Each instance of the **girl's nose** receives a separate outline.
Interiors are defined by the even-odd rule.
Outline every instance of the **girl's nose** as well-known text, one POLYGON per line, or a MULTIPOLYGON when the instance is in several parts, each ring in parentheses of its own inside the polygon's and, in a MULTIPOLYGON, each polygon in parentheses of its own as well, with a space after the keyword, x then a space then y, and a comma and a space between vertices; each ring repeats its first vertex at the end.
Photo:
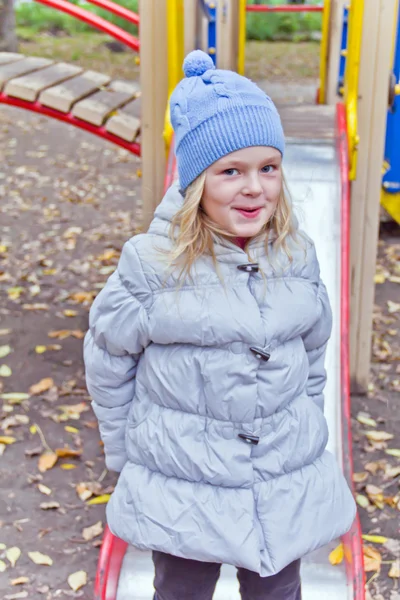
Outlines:
POLYGON ((253 196, 257 196, 261 194, 262 192, 262 188, 260 180, 258 175, 257 174, 248 177, 245 183, 243 190, 244 195, 253 196))

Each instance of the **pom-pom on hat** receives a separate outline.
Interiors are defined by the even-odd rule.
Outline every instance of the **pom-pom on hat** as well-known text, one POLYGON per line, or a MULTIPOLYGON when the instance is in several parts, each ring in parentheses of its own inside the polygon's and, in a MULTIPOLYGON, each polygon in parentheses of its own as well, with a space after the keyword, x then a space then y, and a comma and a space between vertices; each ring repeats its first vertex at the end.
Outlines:
POLYGON ((273 102, 256 84, 232 71, 216 69, 211 58, 204 51, 196 50, 187 55, 183 64, 183 70, 186 77, 177 85, 171 97, 170 104, 171 123, 175 132, 175 150, 177 158, 180 186, 184 190, 208 167, 220 158, 234 151, 251 146, 271 146, 284 153, 284 135, 279 115, 273 102))

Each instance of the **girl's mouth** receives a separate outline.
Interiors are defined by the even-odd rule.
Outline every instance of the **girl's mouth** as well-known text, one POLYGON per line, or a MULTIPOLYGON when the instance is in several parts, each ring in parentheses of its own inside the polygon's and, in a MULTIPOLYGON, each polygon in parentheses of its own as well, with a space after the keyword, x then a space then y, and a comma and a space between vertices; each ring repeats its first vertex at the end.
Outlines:
POLYGON ((258 207, 258 208, 249 209, 239 208, 235 208, 235 210, 239 212, 242 216, 248 219, 254 219, 259 216, 260 213, 262 209, 262 207, 258 207))

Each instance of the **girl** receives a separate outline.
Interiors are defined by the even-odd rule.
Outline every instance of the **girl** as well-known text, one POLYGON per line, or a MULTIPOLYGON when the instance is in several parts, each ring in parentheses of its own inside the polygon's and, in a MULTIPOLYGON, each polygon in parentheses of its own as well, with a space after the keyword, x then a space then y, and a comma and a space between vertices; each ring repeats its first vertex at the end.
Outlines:
POLYGON ((171 119, 175 132, 179 182, 168 190, 147 233, 133 237, 124 247, 117 270, 93 303, 85 346, 87 384, 100 425, 108 469, 122 472, 106 511, 112 533, 141 549, 154 550, 156 600, 211 600, 222 562, 236 565, 243 600, 300 600, 299 558, 349 530, 355 516, 355 502, 332 455, 325 450, 329 431, 323 414, 324 355, 331 328, 331 312, 312 241, 298 232, 291 206, 284 192, 282 169, 284 137, 279 115, 271 99, 252 82, 230 71, 216 70, 211 59, 201 51, 193 51, 184 62, 185 76, 171 96, 171 119))

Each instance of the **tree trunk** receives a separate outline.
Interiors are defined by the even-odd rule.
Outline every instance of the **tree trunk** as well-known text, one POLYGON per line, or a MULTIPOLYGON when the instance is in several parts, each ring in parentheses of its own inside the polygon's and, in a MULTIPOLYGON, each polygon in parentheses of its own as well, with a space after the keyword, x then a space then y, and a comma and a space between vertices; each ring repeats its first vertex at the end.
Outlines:
POLYGON ((6 51, 13 52, 17 51, 17 39, 15 29, 15 23, 14 0, 0 0, 0 51, 6 51))

